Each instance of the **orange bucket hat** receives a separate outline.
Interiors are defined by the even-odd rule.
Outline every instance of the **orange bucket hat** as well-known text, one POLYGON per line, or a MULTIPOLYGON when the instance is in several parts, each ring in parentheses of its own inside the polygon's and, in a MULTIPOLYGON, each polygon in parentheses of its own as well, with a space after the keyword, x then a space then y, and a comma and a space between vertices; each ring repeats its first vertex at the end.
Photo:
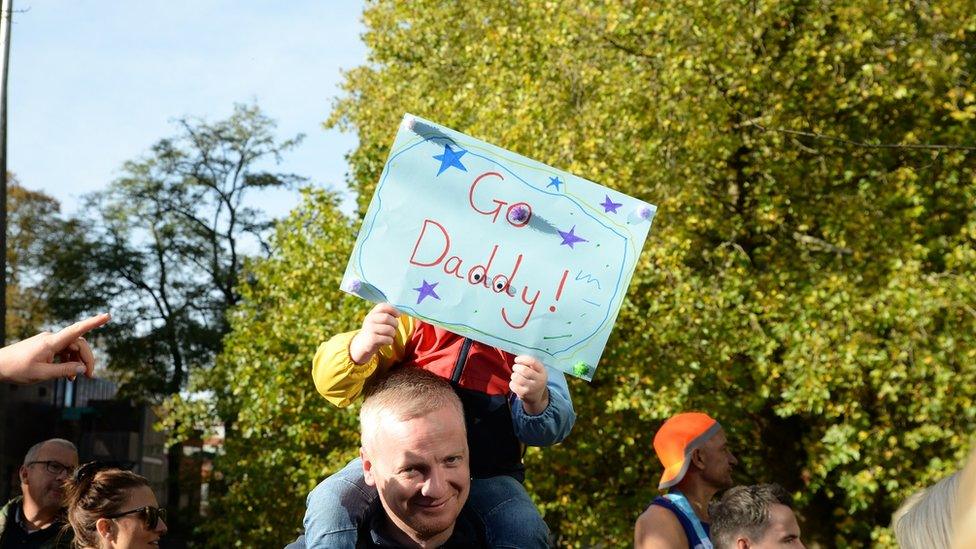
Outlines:
POLYGON ((720 423, 704 413, 690 412, 677 414, 665 421, 654 437, 653 444, 656 454, 665 469, 658 486, 661 490, 671 487, 680 482, 686 473, 689 465, 692 451, 701 446, 721 429, 720 423))

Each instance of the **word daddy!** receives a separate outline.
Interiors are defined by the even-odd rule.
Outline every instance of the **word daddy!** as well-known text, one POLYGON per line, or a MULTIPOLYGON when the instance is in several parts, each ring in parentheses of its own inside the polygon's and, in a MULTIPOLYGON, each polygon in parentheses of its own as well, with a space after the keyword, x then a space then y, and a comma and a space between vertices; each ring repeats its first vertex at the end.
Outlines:
MULTIPOLYGON (((524 253, 516 252, 511 268, 493 269, 499 250, 499 244, 492 245, 484 262, 475 264, 465 271, 466 259, 456 255, 451 255, 451 238, 449 230, 441 223, 427 217, 423 222, 409 260, 410 265, 426 268, 440 268, 444 272, 468 283, 499 294, 503 293, 524 308, 521 314, 510 313, 507 305, 500 309, 502 320, 513 329, 523 329, 530 319, 542 292, 538 289, 533 292, 527 285, 522 287, 519 295, 516 278, 524 260, 524 253)), ((513 230, 523 230, 528 226, 533 214, 531 205, 526 202, 509 203, 495 198, 478 204, 475 196, 477 187, 485 181, 506 179, 501 173, 490 171, 476 176, 468 189, 468 206, 477 214, 490 218, 493 225, 509 226, 513 230), (503 222, 498 221, 504 211, 503 222)), ((564 270, 554 293, 554 301, 559 301, 569 270, 564 270)), ((555 305, 550 305, 549 312, 555 312, 555 305)))

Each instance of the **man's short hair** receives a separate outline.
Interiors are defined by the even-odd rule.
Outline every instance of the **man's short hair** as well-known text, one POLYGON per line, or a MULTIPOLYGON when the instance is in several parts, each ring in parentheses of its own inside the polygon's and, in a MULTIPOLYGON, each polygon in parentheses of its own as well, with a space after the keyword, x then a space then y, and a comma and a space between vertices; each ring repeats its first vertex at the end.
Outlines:
POLYGON ((770 509, 775 504, 782 504, 792 509, 792 497, 784 488, 777 484, 761 484, 750 486, 737 486, 728 490, 711 512, 710 536, 716 548, 734 547, 739 536, 744 535, 754 541, 762 539, 770 525, 770 509))
POLYGON ((368 448, 383 418, 390 417, 403 421, 421 417, 447 406, 455 408, 463 421, 463 408, 459 398, 449 383, 444 379, 428 371, 415 367, 401 367, 371 383, 366 389, 364 402, 360 411, 361 435, 361 446, 368 448))
POLYGON ((47 444, 59 445, 70 450, 76 454, 78 453, 76 446, 71 442, 67 440, 59 438, 54 438, 39 442, 32 446, 27 452, 24 457, 23 464, 26 465, 31 462, 35 461, 42 447, 47 444))

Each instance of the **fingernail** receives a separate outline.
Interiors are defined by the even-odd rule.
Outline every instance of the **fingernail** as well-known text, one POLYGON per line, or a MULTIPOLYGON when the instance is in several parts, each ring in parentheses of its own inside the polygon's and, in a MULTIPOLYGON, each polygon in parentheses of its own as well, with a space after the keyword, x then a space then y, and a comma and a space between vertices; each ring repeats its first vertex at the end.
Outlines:
POLYGON ((81 374, 85 373, 86 369, 87 368, 83 365, 79 365, 75 367, 75 370, 76 374, 81 374))

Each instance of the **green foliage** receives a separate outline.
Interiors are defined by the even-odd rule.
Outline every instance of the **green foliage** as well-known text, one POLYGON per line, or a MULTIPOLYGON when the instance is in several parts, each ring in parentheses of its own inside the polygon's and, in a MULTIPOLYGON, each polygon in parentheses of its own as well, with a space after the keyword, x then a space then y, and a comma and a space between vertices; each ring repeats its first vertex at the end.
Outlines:
POLYGON ((104 190, 87 196, 84 211, 87 231, 48 259, 52 264, 71 266, 54 270, 51 279, 63 290, 54 294, 56 309, 66 316, 110 310, 115 320, 103 330, 110 368, 121 382, 120 394, 153 402, 180 391, 189 371, 210 366, 228 329, 224 312, 239 301, 236 285, 247 256, 266 252, 271 223, 262 212, 246 206, 246 198, 256 189, 285 189, 302 179, 294 175, 267 171, 266 166, 281 161, 281 155, 295 146, 302 137, 278 141, 274 135, 275 123, 256 106, 237 105, 229 118, 213 122, 191 118, 177 120, 178 134, 159 140, 145 156, 124 163, 120 176, 104 190))
POLYGON ((676 411, 698 407, 717 415, 730 431, 742 462, 739 481, 778 480, 799 494, 808 537, 829 545, 856 546, 887 542, 890 511, 912 491, 952 471, 967 448, 974 425, 973 384, 976 234, 974 160, 976 101, 971 76, 976 68, 976 11, 972 2, 682 2, 479 2, 447 5, 434 1, 372 3, 365 13, 370 63, 351 72, 331 123, 359 132, 360 146, 351 157, 354 183, 364 207, 381 171, 393 129, 404 112, 415 113, 658 204, 660 212, 595 382, 573 386, 580 418, 571 439, 557 448, 529 453, 529 484, 563 545, 629 544, 633 520, 652 496, 659 470, 649 442, 661 419, 676 411))
POLYGON ((52 293, 51 266, 44 259, 57 249, 77 231, 77 226, 65 221, 60 214, 60 205, 57 200, 42 192, 33 191, 21 186, 12 174, 8 174, 7 200, 6 299, 6 336, 9 341, 21 340, 36 334, 52 320, 49 303, 52 293))
MULTIPOLYGON (((528 484, 562 546, 629 545, 634 520, 654 494, 660 468, 651 449, 651 437, 665 416, 686 409, 705 409, 723 422, 740 459, 739 482, 779 481, 797 494, 806 538, 830 546, 891 545, 890 513, 910 493, 952 471, 969 447, 976 420, 973 402, 976 352, 976 156, 976 89, 976 7, 970 1, 754 2, 445 2, 371 2, 364 13, 369 61, 349 74, 330 124, 358 132, 360 144, 351 156, 352 182, 364 210, 382 170, 395 129, 405 111, 419 115, 660 205, 657 219, 603 360, 592 383, 572 382, 579 419, 570 439, 554 448, 528 452, 528 484)), ((327 335, 354 325, 364 307, 339 298, 336 289, 351 241, 348 222, 335 212, 333 200, 313 197, 279 231, 280 252, 256 266, 217 369, 194 386, 216 396, 210 416, 234 421, 221 464, 228 492, 218 499, 221 520, 207 525, 218 541, 286 540, 294 535, 305 490, 348 458, 355 445, 352 415, 328 410, 312 389, 307 368, 316 344, 327 335)))
POLYGON ((229 316, 232 332, 224 339, 224 350, 213 369, 191 376, 189 391, 210 391, 210 398, 190 400, 177 396, 169 402, 168 424, 184 428, 183 438, 190 427, 226 425, 224 453, 216 458, 215 468, 222 480, 212 492, 211 517, 202 528, 210 546, 281 546, 297 537, 304 512, 305 496, 318 482, 354 456, 358 447, 358 421, 355 410, 338 411, 319 396, 311 385, 311 357, 319 343, 335 333, 352 329, 366 312, 366 304, 338 291, 342 272, 356 236, 350 221, 337 210, 338 198, 321 191, 305 191, 303 203, 278 225, 273 239, 274 253, 269 259, 253 262, 240 289, 242 300, 229 316))

